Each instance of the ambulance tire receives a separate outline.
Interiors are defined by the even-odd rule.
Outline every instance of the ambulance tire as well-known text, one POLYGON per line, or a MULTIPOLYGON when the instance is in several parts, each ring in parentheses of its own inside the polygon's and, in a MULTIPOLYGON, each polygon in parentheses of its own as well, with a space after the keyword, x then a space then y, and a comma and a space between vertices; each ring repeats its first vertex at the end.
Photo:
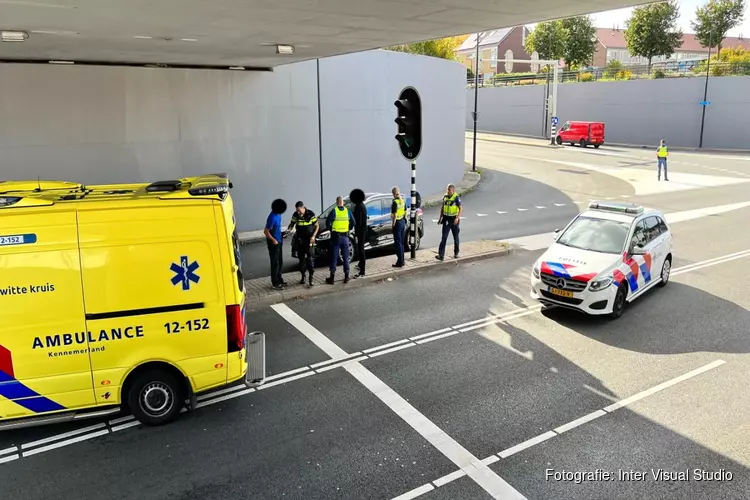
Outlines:
POLYGON ((622 315, 627 304, 626 297, 627 299, 627 287, 624 282, 618 286, 618 290, 614 299, 613 304, 612 311, 610 314, 610 319, 617 319, 622 315))
POLYGON ((144 425, 157 426, 166 424, 174 420, 179 414, 184 404, 185 397, 184 385, 172 374, 165 370, 155 369, 149 369, 135 378, 130 386, 127 397, 128 405, 134 417, 144 425))

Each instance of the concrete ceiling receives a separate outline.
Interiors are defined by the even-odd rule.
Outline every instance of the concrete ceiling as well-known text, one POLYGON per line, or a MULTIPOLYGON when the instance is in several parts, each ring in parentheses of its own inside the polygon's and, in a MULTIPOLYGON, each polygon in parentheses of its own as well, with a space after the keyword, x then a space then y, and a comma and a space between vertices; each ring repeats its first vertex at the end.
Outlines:
POLYGON ((589 0, 573 1, 543 0, 153 0, 0 0, 0 30, 19 30, 29 32, 29 38, 23 42, 0 42, 0 61, 34 60, 39 61, 58 60, 91 62, 269 68, 286 63, 489 29, 601 11, 643 3, 643 0, 589 0), (295 45, 294 55, 276 55, 275 43, 295 45))

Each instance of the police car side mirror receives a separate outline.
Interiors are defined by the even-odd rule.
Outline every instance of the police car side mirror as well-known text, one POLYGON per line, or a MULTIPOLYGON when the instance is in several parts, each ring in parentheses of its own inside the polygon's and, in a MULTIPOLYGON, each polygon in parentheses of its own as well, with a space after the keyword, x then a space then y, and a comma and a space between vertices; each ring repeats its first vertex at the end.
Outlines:
POLYGON ((631 254, 634 255, 645 255, 646 252, 643 246, 637 245, 635 245, 632 249, 631 254))
POLYGON ((553 240, 557 240, 559 238, 561 229, 560 231, 559 227, 558 229, 555 229, 553 235, 553 240))

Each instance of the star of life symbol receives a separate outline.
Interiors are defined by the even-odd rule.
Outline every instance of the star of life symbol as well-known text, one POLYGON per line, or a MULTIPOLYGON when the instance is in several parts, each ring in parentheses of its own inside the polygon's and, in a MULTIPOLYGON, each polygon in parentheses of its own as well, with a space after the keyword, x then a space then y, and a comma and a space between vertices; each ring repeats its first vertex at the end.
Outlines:
POLYGON ((178 283, 182 283, 182 290, 186 291, 190 289, 190 282, 197 283, 200 281, 200 277, 194 272, 200 267, 196 260, 191 263, 190 264, 187 256, 181 256, 180 260, 180 264, 172 263, 170 269, 175 274, 171 279, 172 284, 176 286, 178 283))

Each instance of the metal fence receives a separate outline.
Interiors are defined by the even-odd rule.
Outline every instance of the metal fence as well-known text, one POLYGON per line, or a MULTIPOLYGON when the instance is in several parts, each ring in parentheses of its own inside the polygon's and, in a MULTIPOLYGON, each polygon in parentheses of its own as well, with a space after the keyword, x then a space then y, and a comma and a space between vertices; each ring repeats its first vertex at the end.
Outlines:
MULTIPOLYGON (((698 63, 680 63, 677 61, 665 63, 655 63, 650 68, 646 65, 599 68, 585 69, 574 71, 561 71, 559 75, 559 83, 609 81, 620 81, 640 79, 686 78, 706 76, 707 70, 711 76, 750 76, 750 61, 740 62, 728 62, 710 61, 710 68, 706 61, 698 63)), ((498 74, 490 78, 484 78, 479 74, 479 87, 496 87, 522 85, 538 85, 548 83, 551 77, 546 70, 536 73, 506 74, 498 74)), ((474 78, 470 76, 467 80, 467 87, 474 88, 474 78)))

